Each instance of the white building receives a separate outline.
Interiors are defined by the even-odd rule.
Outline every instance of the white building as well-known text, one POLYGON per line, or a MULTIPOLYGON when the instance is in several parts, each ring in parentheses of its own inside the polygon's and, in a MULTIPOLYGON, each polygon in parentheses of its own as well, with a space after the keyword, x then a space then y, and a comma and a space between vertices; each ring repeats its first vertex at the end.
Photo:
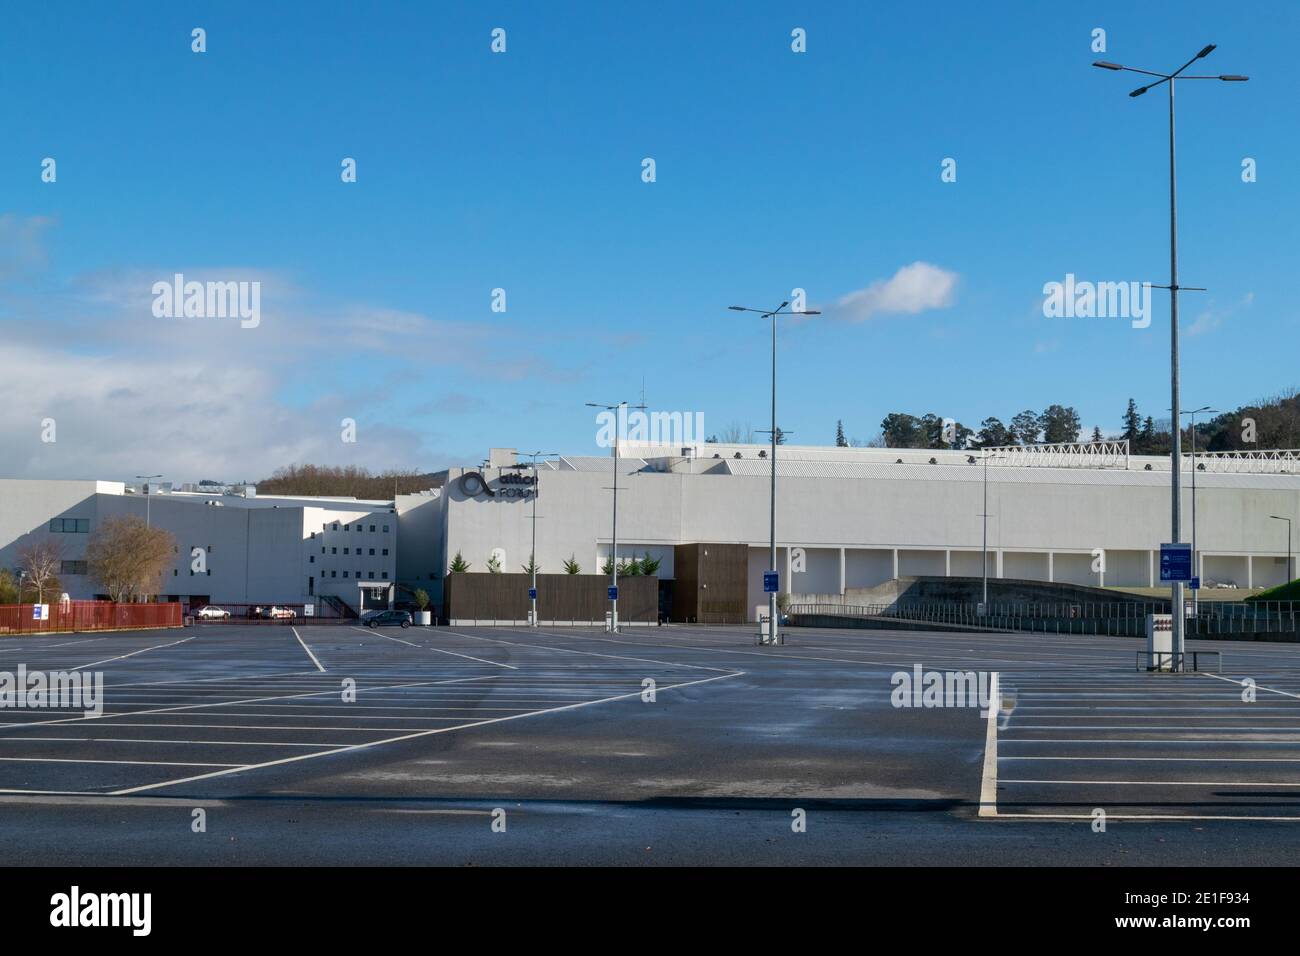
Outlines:
MULTIPOLYGON (((494 556, 506 573, 519 573, 529 561, 536 510, 536 553, 541 572, 559 573, 570 558, 586 573, 597 573, 610 554, 614 457, 567 456, 539 464, 536 480, 511 449, 493 449, 483 467, 450 469, 436 476, 434 488, 388 501, 260 496, 250 487, 234 486, 225 494, 183 493, 141 495, 116 482, 0 480, 0 567, 14 567, 23 543, 53 537, 64 545, 63 587, 75 598, 96 595, 82 563, 87 535, 108 514, 135 513, 173 532, 178 546, 166 596, 217 603, 309 603, 329 594, 357 607, 359 585, 427 590, 438 606, 448 565, 457 553, 480 573, 494 556), (192 572, 193 548, 203 548, 207 570, 192 572)), ((776 529, 781 590, 796 595, 833 595, 911 575, 980 576, 983 566, 985 471, 981 452, 782 446, 778 448, 776 529)), ((1104 586, 1157 587, 1159 546, 1170 538, 1170 464, 1167 458, 1129 456, 1116 444, 1001 450, 987 466, 989 576, 1104 586)), ((673 581, 680 545, 728 544, 749 549, 740 589, 749 615, 762 603, 761 574, 768 567, 769 467, 767 446, 704 444, 683 447, 625 446, 618 461, 618 555, 658 558, 660 580, 673 581)), ((1196 566, 1204 582, 1263 588, 1287 577, 1287 524, 1270 516, 1290 517, 1300 533, 1300 452, 1199 455, 1196 462, 1196 566)), ((1183 541, 1190 541, 1194 524, 1191 457, 1184 468, 1183 541)))
MULTIPOLYGON (((781 589, 797 595, 835 594, 909 575, 979 576, 983 570, 984 470, 980 452, 783 446, 778 448, 776 530, 781 589)), ((1128 456, 1121 444, 1042 447, 1004 452, 987 465, 989 576, 1102 586, 1157 587, 1159 547, 1171 537, 1169 458, 1128 456)), ((625 446, 618 462, 618 537, 620 558, 648 554, 660 560, 659 577, 673 579, 674 547, 687 543, 745 544, 749 549, 746 605, 750 612, 764 601, 760 577, 768 565, 770 466, 765 445, 698 444, 685 447, 625 446)), ((1263 453, 1248 456, 1198 454, 1196 478, 1197 568, 1205 582, 1260 588, 1284 582, 1287 573, 1287 525, 1269 516, 1289 516, 1300 531, 1300 453, 1263 453)), ((485 468, 448 470, 441 488, 421 496, 401 496, 396 503, 405 530, 399 577, 434 586, 458 551, 475 572, 485 570, 490 555, 503 556, 504 571, 519 571, 531 552, 533 502, 525 487, 502 479, 520 472, 511 449, 496 449, 485 468), (407 535, 406 521, 419 513, 420 532, 407 535)), ((566 456, 538 466, 536 551, 541 571, 557 573, 571 556, 590 574, 610 555, 614 458, 566 456)), ((1188 455, 1183 472, 1183 541, 1192 535, 1192 465, 1188 455)))
POLYGON ((315 604, 335 596, 356 608, 362 586, 375 589, 366 595, 367 607, 377 599, 387 602, 396 579, 397 519, 390 501, 257 495, 250 485, 239 494, 170 493, 166 486, 131 488, 121 482, 66 480, 0 480, 0 567, 17 568, 22 547, 39 540, 54 540, 61 548, 63 590, 74 599, 91 599, 100 593, 85 571, 85 548, 90 534, 106 516, 134 514, 172 533, 177 542, 175 558, 164 574, 163 597, 193 604, 315 604))

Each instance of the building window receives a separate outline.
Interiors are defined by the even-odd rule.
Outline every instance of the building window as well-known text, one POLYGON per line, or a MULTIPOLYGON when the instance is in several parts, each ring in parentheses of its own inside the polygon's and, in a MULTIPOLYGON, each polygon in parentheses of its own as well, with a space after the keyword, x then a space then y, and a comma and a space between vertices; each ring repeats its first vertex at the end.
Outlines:
POLYGON ((316 556, 313 555, 309 556, 309 563, 314 563, 314 559, 315 557, 316 556))
POLYGON ((85 575, 87 572, 87 562, 83 560, 62 560, 60 573, 66 575, 85 575))
POLYGON ((337 576, 337 571, 331 571, 330 574, 331 578, 336 578, 337 576))
POLYGON ((337 522, 335 522, 332 529, 336 531, 339 530, 339 526, 337 522))
POLYGON ((368 578, 370 579, 374 579, 375 577, 375 572, 371 570, 368 574, 368 578))
POLYGON ((349 577, 349 572, 345 569, 343 573, 343 578, 346 579, 349 577))
POLYGON ((310 535, 311 539, 315 540, 316 536, 316 532, 314 530, 310 535))
POLYGON ((373 524, 369 526, 369 531, 371 532, 375 532, 376 528, 377 527, 373 524))
POLYGON ((389 527, 386 523, 384 526, 383 524, 383 530, 384 534, 389 532, 389 527))
POLYGON ((349 553, 349 549, 348 547, 344 547, 343 551, 344 555, 348 555, 349 553))
POLYGON ((333 554, 337 554, 339 552, 338 551, 337 547, 332 547, 331 549, 331 553, 333 554))
POLYGON ((347 532, 348 531, 350 530, 350 526, 346 524, 343 527, 343 531, 347 532))
POLYGON ((88 533, 89 529, 89 519, 62 518, 56 518, 50 520, 49 531, 55 533, 88 533))
POLYGON ((387 580, 389 576, 387 571, 383 571, 385 572, 382 572, 382 579, 387 580))
POLYGON ((375 549, 370 547, 369 551, 369 555, 371 556, 375 555, 375 549))
POLYGON ((382 549, 382 554, 383 556, 387 556, 389 554, 389 550, 387 548, 383 548, 385 549, 382 549))

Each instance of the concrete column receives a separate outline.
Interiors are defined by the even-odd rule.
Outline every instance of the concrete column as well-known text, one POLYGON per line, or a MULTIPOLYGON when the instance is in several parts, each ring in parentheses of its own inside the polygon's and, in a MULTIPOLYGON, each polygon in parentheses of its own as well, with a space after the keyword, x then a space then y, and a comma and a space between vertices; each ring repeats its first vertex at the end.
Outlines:
POLYGON ((1247 588, 1253 588, 1253 555, 1246 555, 1247 569, 1247 588))
POLYGON ((892 577, 896 580, 899 576, 899 552, 897 548, 893 548, 892 551, 892 577))
POLYGON ((792 549, 786 546, 785 551, 785 567, 784 580, 786 584, 785 593, 793 593, 792 586, 792 549))
POLYGON ((846 549, 842 547, 839 550, 839 592, 842 597, 846 593, 846 549))
POLYGON ((1148 556, 1149 560, 1148 565, 1148 587, 1156 587, 1156 551, 1149 551, 1148 556))
POLYGON ((1048 554, 1048 583, 1054 583, 1054 553, 1049 551, 1048 554))
POLYGON ((951 577, 951 549, 945 549, 945 577, 951 577))
POLYGON ((1004 578, 1003 565, 1003 553, 1000 549, 994 552, 995 562, 995 576, 999 579, 1004 578))

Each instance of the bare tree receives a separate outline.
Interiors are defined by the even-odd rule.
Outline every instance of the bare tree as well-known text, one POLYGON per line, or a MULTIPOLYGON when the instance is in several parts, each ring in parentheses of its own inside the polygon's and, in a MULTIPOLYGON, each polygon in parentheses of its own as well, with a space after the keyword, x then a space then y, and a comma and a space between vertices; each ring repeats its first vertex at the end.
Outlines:
POLYGON ((161 528, 149 526, 135 514, 105 518, 91 535, 86 548, 87 569, 91 578, 101 584, 112 600, 122 602, 159 592, 161 576, 175 553, 175 540, 171 533, 161 528))
POLYGON ((723 429, 720 435, 721 442, 727 444, 753 444, 755 432, 751 423, 742 424, 738 421, 734 421, 723 429))
POLYGON ((45 603, 45 593, 55 591, 60 587, 58 575, 61 568, 62 545, 58 542, 46 539, 25 546, 18 551, 19 568, 23 573, 23 588, 36 593, 37 603, 45 603))

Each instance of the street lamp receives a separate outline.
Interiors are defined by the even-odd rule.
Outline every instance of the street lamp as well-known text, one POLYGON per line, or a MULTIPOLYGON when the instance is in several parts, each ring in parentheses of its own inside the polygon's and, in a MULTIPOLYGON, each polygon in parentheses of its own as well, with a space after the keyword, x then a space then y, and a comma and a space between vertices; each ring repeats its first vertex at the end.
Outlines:
POLYGON ((610 625, 611 633, 618 632, 617 601, 618 572, 617 561, 617 506, 619 447, 619 436, 621 429, 619 418, 619 410, 627 406, 626 400, 615 404, 586 403, 587 407, 598 408, 615 413, 614 431, 613 480, 613 505, 611 547, 611 616, 610 625))
POLYGON ((987 550, 988 486, 988 463, 990 458, 997 459, 1007 457, 1002 455, 988 455, 986 452, 983 456, 983 508, 982 512, 983 526, 983 571, 982 602, 980 608, 980 616, 986 615, 988 606, 988 554, 987 550))
MULTIPOLYGON (((771 319, 772 331, 771 384, 770 519, 769 571, 776 573, 776 544, 775 525, 776 503, 776 449, 778 442, 778 430, 776 420, 776 401, 777 317, 781 315, 821 315, 819 310, 788 310, 789 301, 783 301, 776 309, 764 310, 734 305, 727 307, 733 311, 755 313, 766 319, 771 319)), ((772 591, 769 598, 769 624, 768 643, 774 645, 782 643, 778 627, 777 606, 777 593, 772 591)))
MULTIPOLYGON (((150 511, 151 497, 147 485, 143 485, 146 499, 146 527, 150 527, 150 511)), ((154 475, 144 476, 136 475, 137 480, 146 482, 150 480, 163 477, 161 475, 154 475)))
MULTIPOLYGON (((1218 410, 1206 406, 1193 410, 1180 412, 1181 414, 1190 416, 1191 459, 1192 471, 1192 542, 1193 576, 1200 578, 1201 562, 1198 554, 1196 530, 1197 520, 1196 475, 1197 470, 1196 457, 1196 446, 1195 415, 1202 413, 1218 414, 1218 410)), ((1199 610, 1199 588, 1193 590, 1193 610, 1199 610)))
POLYGON ((1269 517, 1276 520, 1285 521, 1287 525, 1287 553, 1286 576, 1287 582, 1294 580, 1294 573, 1292 567, 1292 551, 1291 518, 1282 516, 1270 515, 1269 517))
MULTIPOLYGON (((1180 386, 1178 332, 1178 296, 1180 289, 1178 281, 1174 93, 1176 80, 1210 79, 1236 82, 1247 81, 1246 76, 1232 74, 1216 75, 1183 75, 1183 71, 1194 62, 1207 56, 1216 48, 1210 43, 1177 70, 1169 74, 1138 69, 1104 61, 1097 61, 1092 65, 1107 70, 1132 72, 1156 78, 1153 82, 1132 91, 1129 97, 1138 97, 1155 87, 1167 82, 1169 97, 1170 250, 1170 282, 1167 287, 1171 294, 1171 409, 1180 409, 1180 386)), ((1172 543, 1177 544, 1181 541, 1180 487, 1181 429, 1175 415, 1171 453, 1171 505, 1172 543)), ((1183 581, 1173 581, 1171 594, 1172 638, 1175 667, 1181 669, 1185 647, 1184 634, 1183 581)))
MULTIPOLYGON (((536 506, 540 488, 537 465, 538 457, 555 457, 558 453, 537 452, 525 453, 524 456, 532 458, 531 467, 533 474, 533 487, 532 500, 530 561, 529 566, 531 575, 530 588, 531 626, 538 627, 537 614, 537 595, 536 524, 537 519, 536 506)), ((515 468, 524 468, 518 464, 515 468)))

